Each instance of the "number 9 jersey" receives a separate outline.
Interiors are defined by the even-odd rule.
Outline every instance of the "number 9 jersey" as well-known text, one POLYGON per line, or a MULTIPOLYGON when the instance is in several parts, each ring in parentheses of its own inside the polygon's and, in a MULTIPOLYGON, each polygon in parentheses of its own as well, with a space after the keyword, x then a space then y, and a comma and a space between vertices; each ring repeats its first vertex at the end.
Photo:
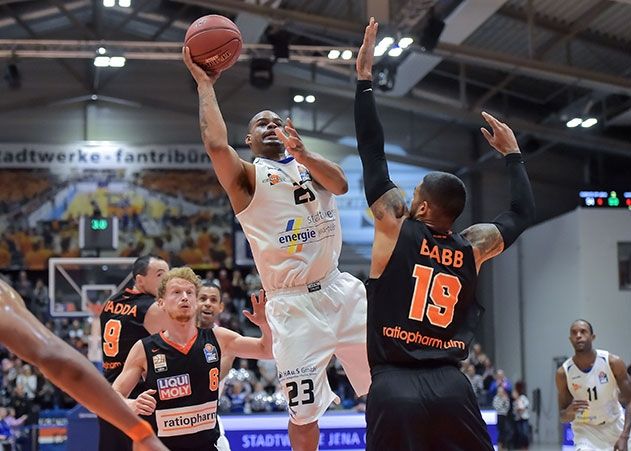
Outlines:
POLYGON ((382 275, 377 279, 369 279, 367 286, 368 310, 368 357, 371 369, 381 366, 421 367, 427 361, 457 362, 468 357, 468 349, 482 310, 475 300, 477 274, 472 245, 459 234, 434 232, 423 223, 416 220, 406 219, 403 223, 398 239, 390 259, 382 275))

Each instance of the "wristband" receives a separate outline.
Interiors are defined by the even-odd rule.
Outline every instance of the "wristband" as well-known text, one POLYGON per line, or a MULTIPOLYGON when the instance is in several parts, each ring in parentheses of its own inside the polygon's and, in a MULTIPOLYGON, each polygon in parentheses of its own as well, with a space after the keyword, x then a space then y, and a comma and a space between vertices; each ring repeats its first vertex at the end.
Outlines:
POLYGON ((154 434, 153 433, 153 430, 150 424, 147 421, 141 420, 132 427, 125 432, 134 442, 139 442, 154 434))
POLYGON ((508 166, 515 163, 524 163, 523 159, 522 158, 522 154, 519 152, 512 152, 510 153, 505 155, 504 159, 507 166, 508 166))

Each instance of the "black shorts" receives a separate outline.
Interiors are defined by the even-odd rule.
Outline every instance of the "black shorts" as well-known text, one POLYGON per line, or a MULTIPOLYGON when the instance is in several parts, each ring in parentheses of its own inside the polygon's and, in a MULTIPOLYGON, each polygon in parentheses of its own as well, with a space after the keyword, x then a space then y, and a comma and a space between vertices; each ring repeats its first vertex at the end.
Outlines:
POLYGON ((493 446, 470 383, 457 367, 449 365, 418 369, 394 368, 385 368, 374 371, 366 408, 367 434, 367 451, 493 451, 493 446))
POLYGON ((132 451, 133 447, 132 440, 124 433, 109 423, 99 417, 99 451, 132 451))

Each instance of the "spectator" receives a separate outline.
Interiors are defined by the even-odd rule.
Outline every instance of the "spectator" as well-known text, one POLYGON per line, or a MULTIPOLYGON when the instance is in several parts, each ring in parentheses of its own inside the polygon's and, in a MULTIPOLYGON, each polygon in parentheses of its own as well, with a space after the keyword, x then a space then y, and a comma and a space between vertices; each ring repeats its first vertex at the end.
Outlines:
POLYGON ((504 451, 508 449, 511 436, 511 426, 509 414, 510 412, 510 400, 508 395, 503 386, 499 384, 496 394, 493 399, 492 404, 497 413, 498 437, 498 447, 499 451, 504 451))
POLYGON ((245 282, 247 294, 249 297, 253 293, 257 293, 262 287, 261 280, 257 270, 255 266, 253 266, 250 273, 245 277, 245 282))
POLYGON ((34 313, 40 320, 48 316, 49 302, 49 296, 48 289, 41 278, 37 278, 35 286, 33 292, 33 307, 34 313))
POLYGON ((479 403, 483 402, 484 398, 483 399, 484 391, 483 384, 483 380, 482 376, 476 373, 476 369, 472 363, 465 363, 465 370, 464 372, 471 384, 477 399, 479 403))
POLYGON ((20 373, 16 376, 16 385, 23 387, 27 398, 30 400, 34 400, 37 390, 37 376, 34 374, 31 366, 27 364, 24 364, 21 369, 20 373))
POLYGON ((0 407, 0 445, 2 450, 9 450, 9 451, 13 449, 12 444, 14 437, 11 429, 9 425, 6 420, 8 413, 7 409, 3 407, 0 407))
POLYGON ((497 392, 498 386, 502 385, 507 393, 512 393, 512 384, 508 378, 506 377, 504 372, 502 369, 498 369, 495 374, 494 380, 491 383, 489 387, 489 396, 494 397, 497 392))
POLYGON ((524 450, 528 450, 530 439, 530 432, 529 421, 530 415, 529 411, 530 405, 529 401, 525 393, 526 392, 525 383, 522 381, 517 381, 512 394, 513 396, 513 410, 515 421, 515 429, 514 444, 517 449, 524 450))

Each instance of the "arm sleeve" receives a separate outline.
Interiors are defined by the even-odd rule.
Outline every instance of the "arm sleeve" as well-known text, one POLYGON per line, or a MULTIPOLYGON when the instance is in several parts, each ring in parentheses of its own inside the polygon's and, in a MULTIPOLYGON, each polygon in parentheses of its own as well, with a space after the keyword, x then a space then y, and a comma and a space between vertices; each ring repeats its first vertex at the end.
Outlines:
POLYGON ((535 204, 531 186, 525 167, 524 163, 519 153, 509 154, 505 157, 506 166, 509 174, 511 199, 510 209, 496 217, 493 222, 499 230, 504 241, 504 249, 508 248, 517 238, 522 232, 534 222, 535 216, 535 204))
POLYGON ((359 154, 362 161, 364 188, 369 207, 385 193, 396 186, 390 179, 384 148, 384 138, 383 129, 378 116, 372 88, 372 82, 368 80, 358 80, 357 84, 354 108, 355 125, 359 154))

